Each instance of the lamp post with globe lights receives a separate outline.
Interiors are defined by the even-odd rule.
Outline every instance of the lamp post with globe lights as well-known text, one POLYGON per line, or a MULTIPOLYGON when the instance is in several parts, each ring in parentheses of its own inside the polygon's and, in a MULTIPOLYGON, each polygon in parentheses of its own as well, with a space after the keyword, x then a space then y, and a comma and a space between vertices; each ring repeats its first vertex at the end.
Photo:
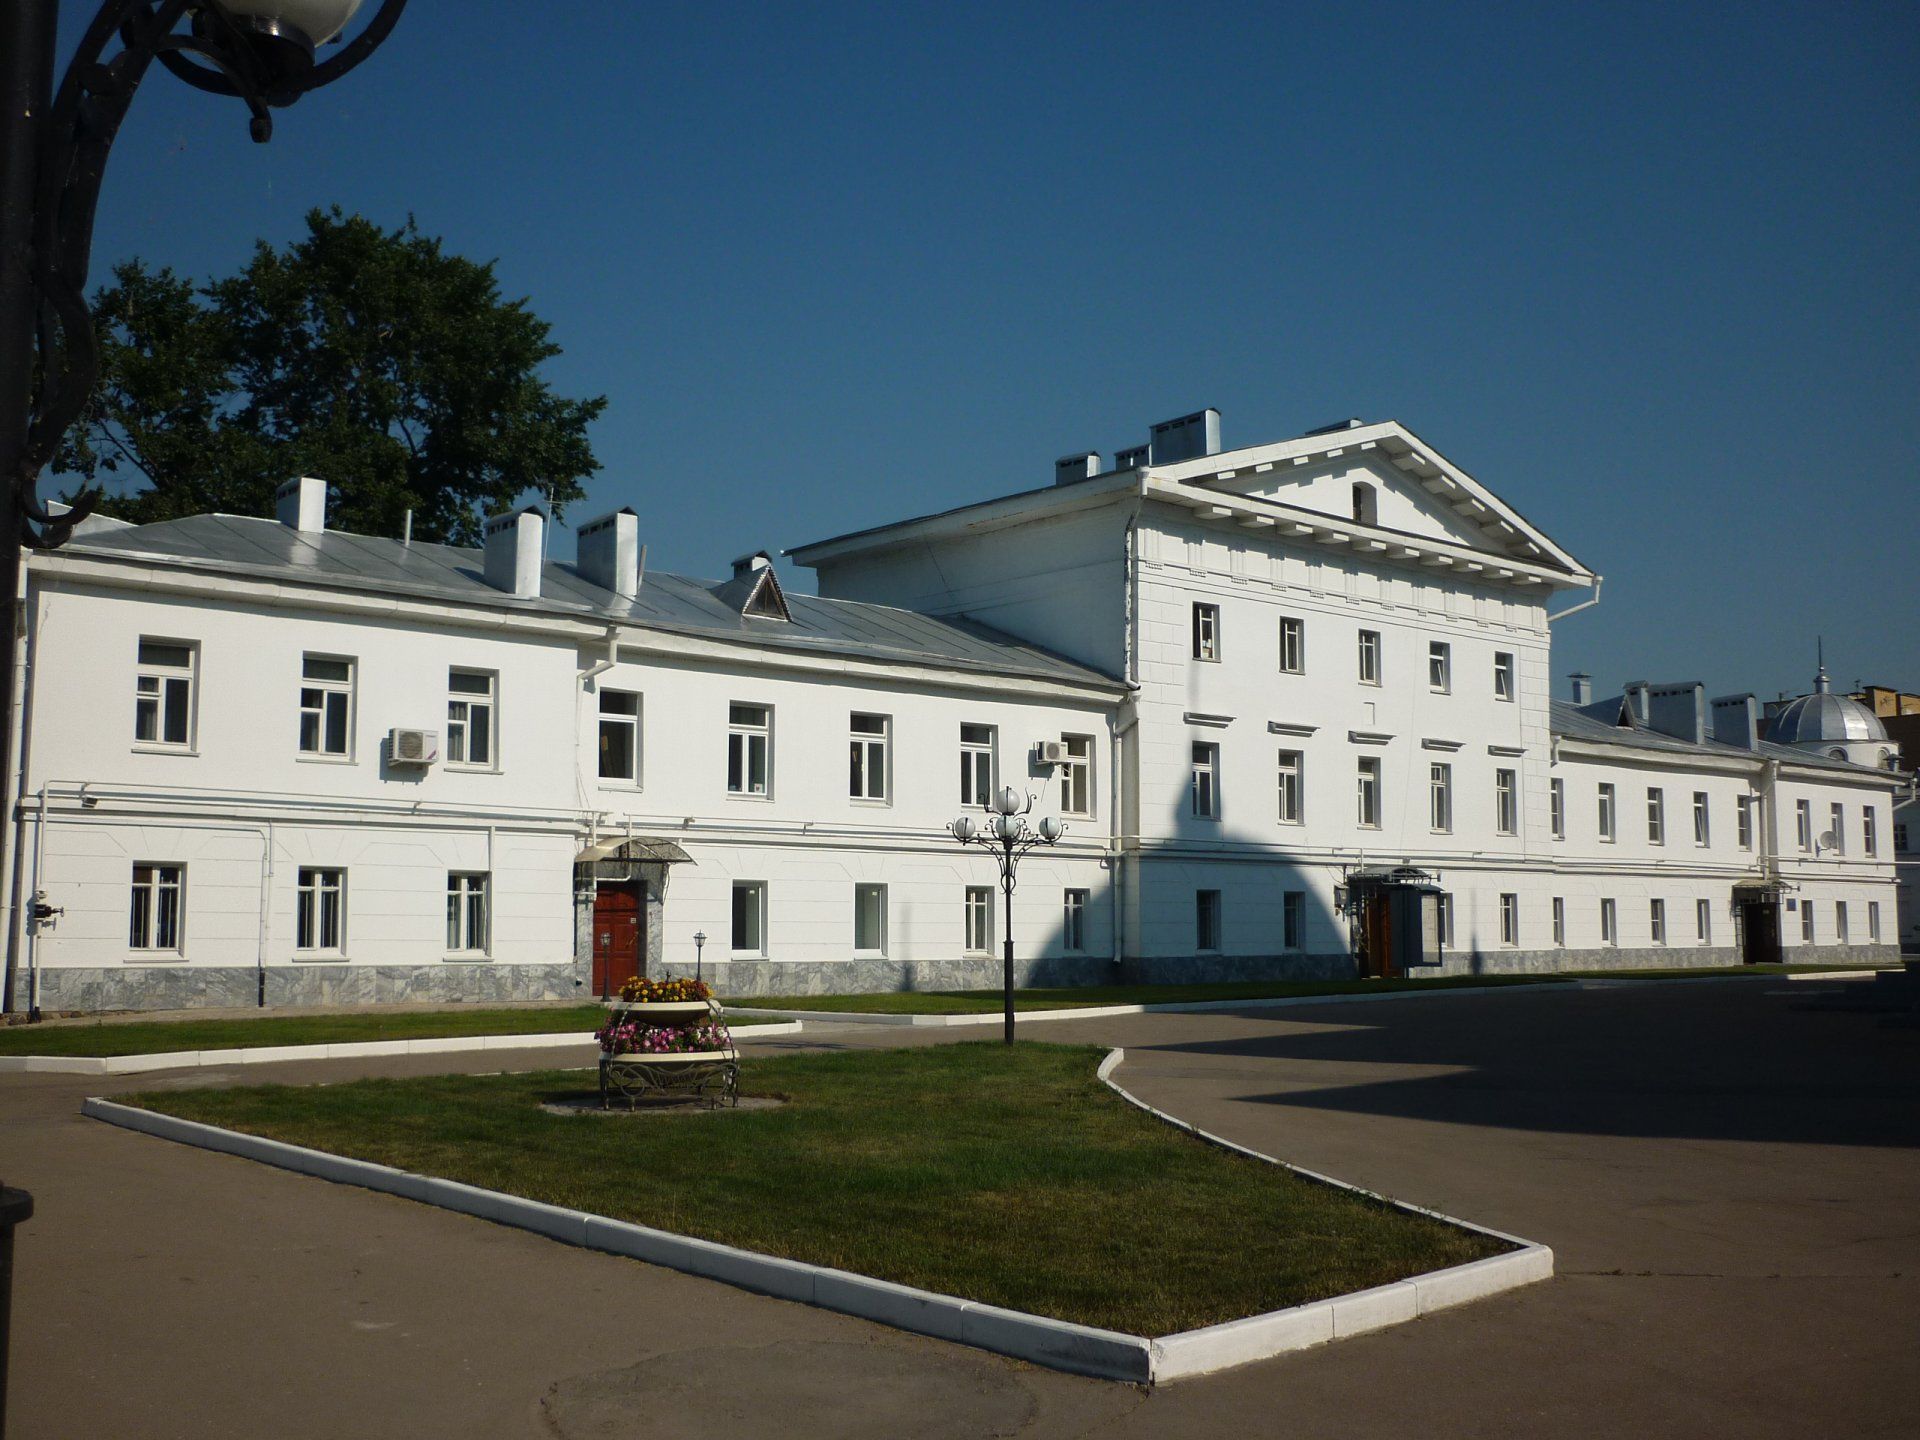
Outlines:
MULTIPOLYGON (((197 89, 241 100, 254 142, 270 140, 273 111, 340 77, 367 59, 394 29, 407 0, 383 0, 352 39, 342 38, 363 0, 105 0, 83 31, 55 88, 57 0, 0 0, 0 687, 0 853, 13 844, 13 864, 0 870, 17 899, 22 873, 14 827, 14 738, 22 549, 49 550, 64 544, 97 503, 98 492, 83 492, 67 510, 52 511, 37 498, 38 481, 69 427, 81 416, 98 377, 99 355, 85 295, 96 207, 109 151, 143 78, 154 62, 197 89)), ((9 923, 0 1008, 13 1009, 18 923, 9 923)))
POLYGON ((982 807, 987 819, 977 823, 971 815, 962 815, 948 826, 949 831, 961 844, 978 844, 992 853, 999 867, 1004 919, 1003 962, 1004 1014, 1004 1042, 1012 1046, 1015 1036, 1012 900, 1020 857, 1037 845, 1054 846, 1066 830, 1055 817, 1044 817, 1031 825, 1027 818, 1034 806, 1034 796, 1005 785, 982 807))

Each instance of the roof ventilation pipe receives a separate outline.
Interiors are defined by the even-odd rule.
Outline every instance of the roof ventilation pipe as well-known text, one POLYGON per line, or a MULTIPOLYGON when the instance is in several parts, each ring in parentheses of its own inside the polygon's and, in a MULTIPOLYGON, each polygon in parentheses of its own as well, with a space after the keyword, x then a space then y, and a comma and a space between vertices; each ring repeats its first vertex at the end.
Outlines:
POLYGON ((1576 672, 1570 676, 1572 701, 1577 706, 1585 706, 1592 703, 1593 695, 1593 683, 1592 676, 1584 672, 1576 672))
POLYGON ((1148 464, 1161 465, 1217 454, 1221 450, 1220 412, 1212 407, 1152 425, 1149 431, 1148 464))
POLYGON ((637 515, 629 508, 624 508, 585 523, 577 529, 577 570, 588 581, 619 596, 631 598, 638 594, 641 581, 641 563, 637 515))
POLYGON ((1099 452, 1083 452, 1059 458, 1055 463, 1055 485, 1062 485, 1088 478, 1101 473, 1102 458, 1099 452))
POLYGON ((541 590, 544 520, 538 508, 529 508, 489 518, 483 528, 483 578, 488 585, 523 599, 539 598, 541 590))
POLYGON ((275 512, 277 521, 302 533, 324 533, 327 496, 327 486, 323 480, 313 477, 298 477, 284 482, 275 490, 275 512))
POLYGON ((1757 750, 1758 740, 1759 703, 1753 694, 1743 694, 1716 698, 1711 702, 1713 739, 1749 751, 1757 750))

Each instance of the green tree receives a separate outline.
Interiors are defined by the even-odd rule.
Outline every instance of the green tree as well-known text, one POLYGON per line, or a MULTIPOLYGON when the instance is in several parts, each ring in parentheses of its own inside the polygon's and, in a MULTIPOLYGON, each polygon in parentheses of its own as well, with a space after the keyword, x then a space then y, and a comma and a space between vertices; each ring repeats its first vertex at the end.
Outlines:
POLYGON ((266 516, 276 487, 291 475, 319 475, 334 488, 329 524, 361 533, 397 535, 410 508, 418 538, 474 544, 483 516, 509 507, 526 492, 551 493, 557 511, 583 496, 582 482, 599 468, 586 432, 607 402, 558 396, 537 372, 559 349, 524 300, 503 301, 492 266, 449 254, 410 221, 391 231, 336 209, 309 213, 306 236, 280 251, 261 241, 244 270, 201 286, 136 260, 120 265, 94 299, 102 375, 86 418, 71 429, 55 468, 90 479, 115 476, 141 487, 106 499, 102 510, 141 523, 212 511, 266 516))

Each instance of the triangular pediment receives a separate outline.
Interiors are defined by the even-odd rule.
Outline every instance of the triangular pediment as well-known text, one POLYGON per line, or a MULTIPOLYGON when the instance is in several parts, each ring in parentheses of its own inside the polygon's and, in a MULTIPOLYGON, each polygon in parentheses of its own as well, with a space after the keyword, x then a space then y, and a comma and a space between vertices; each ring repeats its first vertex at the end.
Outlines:
POLYGON ((719 586, 713 592, 716 597, 736 610, 744 617, 790 622, 792 617, 776 574, 769 564, 763 568, 750 569, 719 586))

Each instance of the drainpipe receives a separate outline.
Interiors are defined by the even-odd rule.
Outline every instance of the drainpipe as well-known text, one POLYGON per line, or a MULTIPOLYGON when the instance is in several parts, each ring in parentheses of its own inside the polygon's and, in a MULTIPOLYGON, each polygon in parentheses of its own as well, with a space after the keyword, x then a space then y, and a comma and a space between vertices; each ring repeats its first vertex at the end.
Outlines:
POLYGON ((256 1008, 266 1008, 266 975, 267 955, 270 943, 270 924, 273 870, 274 828, 272 822, 267 822, 261 832, 262 858, 260 909, 258 930, 256 972, 256 1008))
MULTIPOLYGON (((16 768, 9 772, 18 777, 16 792, 0 797, 0 810, 5 811, 1 824, 12 829, 12 854, 5 913, 5 952, 4 975, 0 977, 0 1012, 12 1012, 25 918, 24 893, 25 789, 31 755, 33 675, 37 656, 40 621, 39 604, 27 607, 31 555, 22 554, 12 615, 27 617, 26 643, 15 650, 18 658, 14 671, 6 677, 8 703, 14 707, 12 713, 20 717, 16 768)), ((29 1019, 38 1020, 37 994, 29 1003, 29 1019)))
POLYGON ((606 658, 594 663, 579 673, 579 679, 583 684, 614 667, 617 662, 617 651, 618 631, 617 627, 609 626, 605 639, 607 648, 606 658))
POLYGON ((1602 586, 1605 576, 1595 574, 1591 597, 1587 600, 1576 604, 1556 614, 1551 614, 1546 617, 1549 624, 1596 605, 1600 603, 1602 586))
MULTIPOLYGON (((45 839, 48 809, 48 787, 43 783, 39 790, 33 873, 35 896, 44 893, 45 853, 45 839)), ((38 1020, 39 1012, 39 969, 37 961, 37 946, 40 923, 36 918, 27 934, 28 993, 28 1011, 30 1019, 38 1020)), ((22 892, 16 886, 16 896, 22 892)))

